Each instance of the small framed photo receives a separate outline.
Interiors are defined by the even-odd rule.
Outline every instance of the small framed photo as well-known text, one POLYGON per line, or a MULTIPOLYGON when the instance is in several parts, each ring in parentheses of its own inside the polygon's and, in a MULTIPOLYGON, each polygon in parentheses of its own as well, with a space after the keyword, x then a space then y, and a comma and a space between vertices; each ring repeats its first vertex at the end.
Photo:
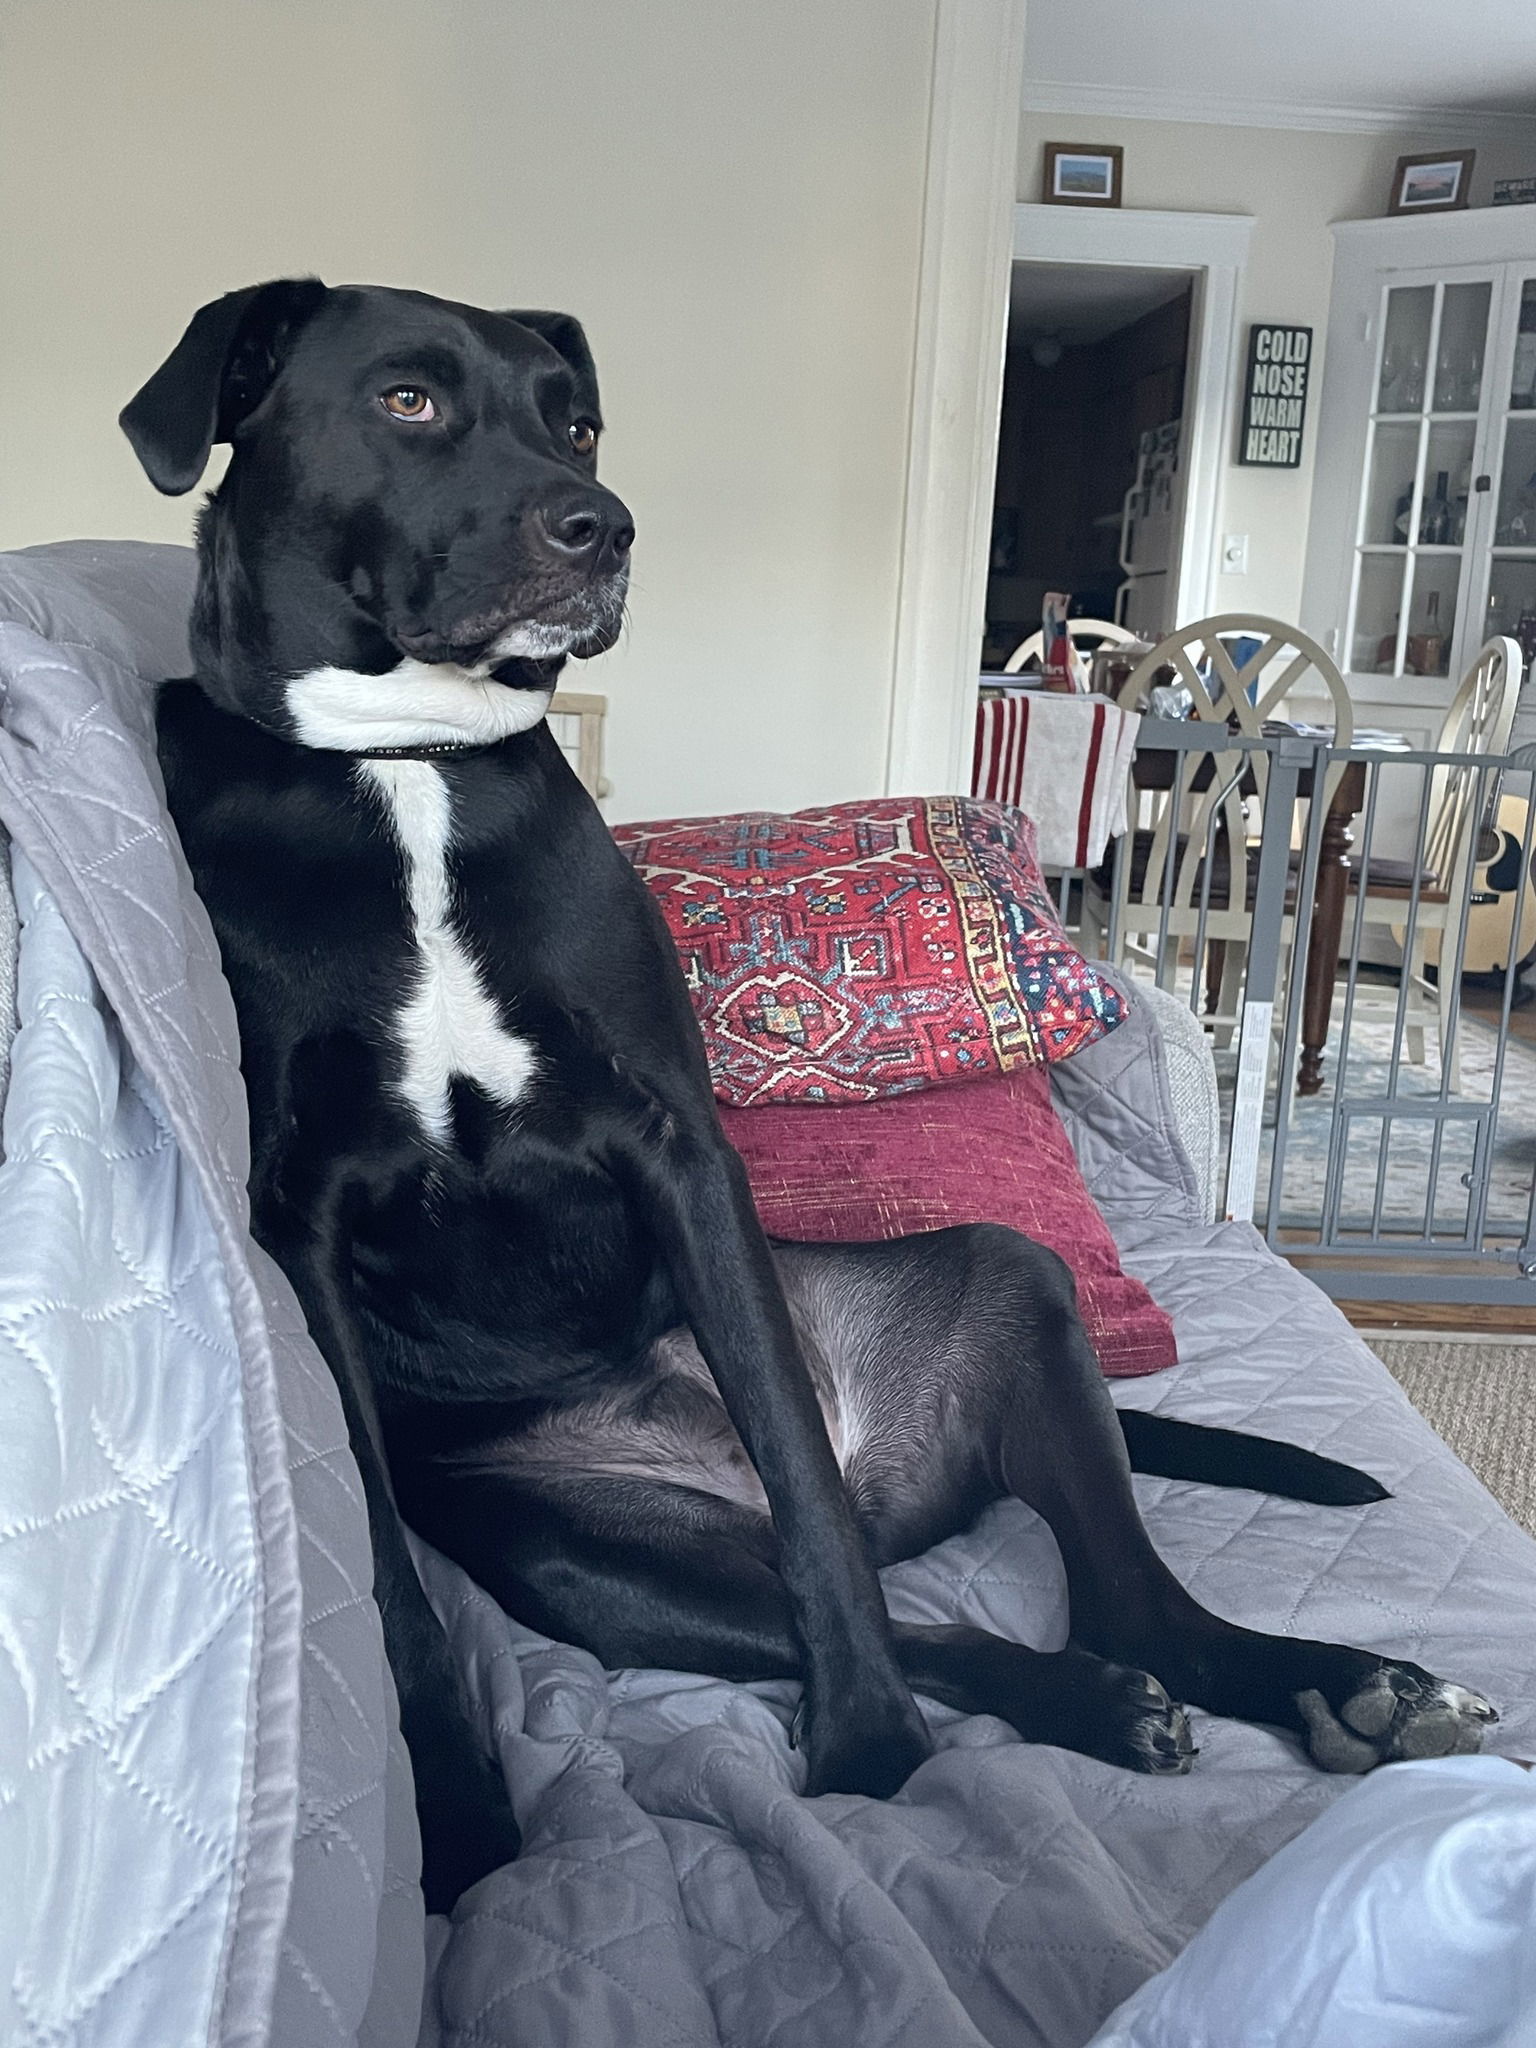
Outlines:
POLYGON ((1467 206, 1476 151, 1470 149, 1400 157, 1396 166, 1388 212, 1393 216, 1461 210, 1467 206))
POLYGON ((1536 204, 1536 176, 1527 176, 1494 181, 1492 196, 1493 206, 1527 204, 1536 204))
POLYGON ((1044 151, 1044 202, 1049 204, 1113 207, 1121 206, 1122 146, 1110 146, 1046 143, 1044 151))

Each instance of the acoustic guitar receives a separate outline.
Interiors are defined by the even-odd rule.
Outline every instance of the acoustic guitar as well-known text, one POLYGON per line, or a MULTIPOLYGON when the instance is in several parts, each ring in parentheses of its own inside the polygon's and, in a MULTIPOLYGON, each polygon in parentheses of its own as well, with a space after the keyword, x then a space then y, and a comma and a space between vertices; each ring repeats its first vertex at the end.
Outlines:
POLYGON ((1531 803, 1528 798, 1499 793, 1490 818, 1484 817, 1476 850, 1462 972, 1504 974, 1513 949, 1517 969, 1525 967, 1536 953, 1536 882, 1531 871, 1536 865, 1536 846, 1522 873, 1522 853, 1527 841, 1531 803), (1512 899, 1519 896, 1518 911, 1512 899))
MULTIPOLYGON (((1496 784, 1480 828, 1474 859, 1462 972, 1503 975, 1508 969, 1512 938, 1517 972, 1536 956, 1536 845, 1522 875, 1522 858, 1531 807, 1530 798, 1504 794, 1496 784)), ((1454 935, 1433 927, 1423 932, 1425 964, 1437 968, 1445 940, 1454 956, 1454 935)), ((1394 938, 1403 945, 1405 927, 1393 926, 1394 938)))

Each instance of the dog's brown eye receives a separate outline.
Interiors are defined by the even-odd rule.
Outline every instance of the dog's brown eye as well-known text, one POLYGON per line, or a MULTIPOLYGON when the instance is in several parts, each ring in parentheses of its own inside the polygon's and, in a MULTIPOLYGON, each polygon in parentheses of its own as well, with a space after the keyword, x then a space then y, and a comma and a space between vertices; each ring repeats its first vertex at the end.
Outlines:
POLYGON ((431 397, 419 387, 404 386, 392 389, 381 395, 381 402, 385 410, 393 417, 417 422, 431 420, 437 416, 431 397))
POLYGON ((581 456, 590 455, 596 447, 598 436, 598 430, 593 422, 584 419, 573 422, 568 429, 569 438, 574 451, 581 456))

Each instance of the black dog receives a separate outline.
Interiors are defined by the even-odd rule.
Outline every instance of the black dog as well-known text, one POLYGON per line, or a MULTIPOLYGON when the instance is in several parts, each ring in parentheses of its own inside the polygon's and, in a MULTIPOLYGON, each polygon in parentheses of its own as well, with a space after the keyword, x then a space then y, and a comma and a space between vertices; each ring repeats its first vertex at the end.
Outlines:
POLYGON ((1297 1729, 1329 1769, 1476 1747, 1488 1704, 1412 1665, 1363 1651, 1248 1632, 1201 1609, 1156 1556, 1135 1510, 1129 1466, 1348 1504, 1382 1497, 1374 1481, 1285 1446, 1114 1411, 1058 1257, 1005 1228, 967 1227, 875 1246, 768 1246, 718 1119, 690 1003, 663 923, 542 722, 560 662, 610 645, 622 617, 630 514, 594 477, 597 389, 582 330, 564 315, 486 312, 405 292, 295 281, 238 291, 202 309, 122 421, 159 489, 191 490, 216 440, 234 443, 229 472, 200 518, 193 680, 163 691, 159 735, 169 801, 237 1001, 253 1129, 254 1230, 287 1271, 339 1385, 367 1491, 384 1624, 418 1783, 429 1902, 439 1908, 517 1847, 504 1792, 463 1719, 448 1650, 412 1567, 394 1506, 526 1623, 619 1664, 693 1668, 740 1680, 800 1675, 809 1790, 894 1791, 929 1751, 911 1689, 1135 1770, 1183 1772, 1194 1753, 1178 1700, 1297 1729), (1070 1583, 1072 1643, 1046 1655, 968 1627, 891 1626, 874 1572, 962 1527, 1005 1492, 1031 1503, 1055 1530, 1070 1583))

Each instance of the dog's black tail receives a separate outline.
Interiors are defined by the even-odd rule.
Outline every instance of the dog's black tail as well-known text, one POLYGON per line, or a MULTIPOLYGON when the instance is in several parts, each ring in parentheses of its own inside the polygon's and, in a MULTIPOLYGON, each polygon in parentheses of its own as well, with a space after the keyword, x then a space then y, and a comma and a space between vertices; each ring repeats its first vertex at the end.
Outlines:
POLYGON ((1302 1501, 1332 1505, 1361 1505, 1391 1497, 1375 1479, 1349 1466, 1289 1444, 1222 1428, 1193 1424, 1141 1411, 1122 1409, 1119 1419, 1133 1470, 1150 1475, 1260 1491, 1302 1501))

